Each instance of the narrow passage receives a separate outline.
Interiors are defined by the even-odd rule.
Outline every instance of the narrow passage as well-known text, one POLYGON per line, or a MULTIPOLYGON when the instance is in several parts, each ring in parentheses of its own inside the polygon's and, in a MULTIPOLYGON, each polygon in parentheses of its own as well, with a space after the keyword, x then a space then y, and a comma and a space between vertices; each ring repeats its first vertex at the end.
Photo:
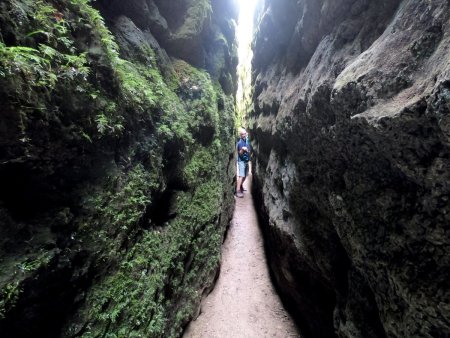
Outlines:
POLYGON ((271 282, 264 251, 263 240, 250 192, 251 176, 249 176, 245 184, 248 190, 243 198, 236 198, 236 207, 227 238, 222 250, 222 262, 220 276, 212 293, 202 301, 201 313, 197 320, 192 322, 188 327, 184 335, 185 338, 196 337, 215 338, 300 337, 293 321, 284 308, 271 282))

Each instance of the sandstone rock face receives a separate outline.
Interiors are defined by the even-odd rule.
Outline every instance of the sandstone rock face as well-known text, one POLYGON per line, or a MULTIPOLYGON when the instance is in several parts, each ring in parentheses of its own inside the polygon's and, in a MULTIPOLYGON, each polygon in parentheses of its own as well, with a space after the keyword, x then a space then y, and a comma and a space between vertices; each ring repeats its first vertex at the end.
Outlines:
POLYGON ((201 298, 212 287, 219 269, 221 245, 233 211, 234 95, 236 85, 234 20, 235 14, 231 1, 187 0, 160 1, 144 0, 117 1, 59 0, 6 0, 0 2, 0 337, 179 337, 187 323, 198 314, 201 298))
POLYGON ((98 2, 101 11, 113 21, 118 20, 122 15, 128 18, 136 25, 139 30, 152 35, 158 42, 171 56, 182 59, 195 66, 208 69, 213 76, 219 79, 227 95, 235 92, 237 88, 237 78, 236 73, 237 61, 235 32, 237 9, 233 1, 223 0, 179 0, 175 1, 153 0, 112 1, 103 0, 98 2))
POLYGON ((295 314, 304 337, 448 337, 450 312, 448 287, 450 222, 450 7, 449 1, 391 0, 372 1, 358 0, 321 1, 265 0, 254 44, 254 109, 250 123, 256 156, 254 172, 271 266, 277 285, 295 314))

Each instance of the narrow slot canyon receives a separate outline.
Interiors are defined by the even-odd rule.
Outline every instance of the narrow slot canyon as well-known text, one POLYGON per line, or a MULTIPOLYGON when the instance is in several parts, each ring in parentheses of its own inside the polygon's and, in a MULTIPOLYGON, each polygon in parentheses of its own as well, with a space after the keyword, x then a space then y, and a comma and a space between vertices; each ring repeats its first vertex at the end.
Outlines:
POLYGON ((0 5, 0 338, 178 338, 295 338, 450 338, 450 203, 450 2, 446 0, 1 0, 0 5))
POLYGON ((284 308, 270 279, 269 272, 264 250, 263 240, 251 194, 251 182, 245 184, 248 190, 245 194, 244 198, 236 200, 236 206, 230 228, 222 250, 222 259, 219 277, 213 291, 202 302, 200 316, 188 326, 183 338, 205 337, 217 338, 226 337, 276 337, 291 338, 300 337, 293 320, 284 308))

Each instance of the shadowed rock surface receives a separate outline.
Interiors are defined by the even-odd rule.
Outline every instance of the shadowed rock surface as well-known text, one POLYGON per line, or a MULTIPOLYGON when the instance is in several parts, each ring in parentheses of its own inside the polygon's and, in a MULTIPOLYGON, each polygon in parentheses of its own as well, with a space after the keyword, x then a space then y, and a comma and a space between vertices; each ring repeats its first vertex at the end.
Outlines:
POLYGON ((278 287, 297 319, 303 335, 309 337, 448 337, 450 312, 448 282, 449 261, 450 187, 450 3, 444 0, 428 1, 364 1, 266 0, 260 14, 254 46, 253 74, 255 107, 251 119, 255 157, 255 184, 262 214, 270 264, 278 287))
POLYGON ((203 293, 211 287, 218 270, 221 243, 233 211, 234 92, 237 85, 234 26, 236 11, 231 1, 187 0, 168 1, 4 0, 0 5, 0 337, 176 337, 197 311, 203 293))

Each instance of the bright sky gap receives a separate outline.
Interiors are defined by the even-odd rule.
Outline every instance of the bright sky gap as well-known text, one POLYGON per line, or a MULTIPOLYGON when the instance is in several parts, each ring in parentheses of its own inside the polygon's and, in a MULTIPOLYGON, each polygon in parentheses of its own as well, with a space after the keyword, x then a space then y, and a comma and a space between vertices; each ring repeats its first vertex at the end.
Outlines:
POLYGON ((254 14, 256 5, 259 0, 239 0, 239 14, 237 30, 238 52, 239 61, 238 70, 239 80, 238 84, 237 99, 238 119, 238 123, 243 123, 244 117, 248 112, 251 86, 251 62, 253 55, 251 48, 251 45, 253 33, 254 14))

